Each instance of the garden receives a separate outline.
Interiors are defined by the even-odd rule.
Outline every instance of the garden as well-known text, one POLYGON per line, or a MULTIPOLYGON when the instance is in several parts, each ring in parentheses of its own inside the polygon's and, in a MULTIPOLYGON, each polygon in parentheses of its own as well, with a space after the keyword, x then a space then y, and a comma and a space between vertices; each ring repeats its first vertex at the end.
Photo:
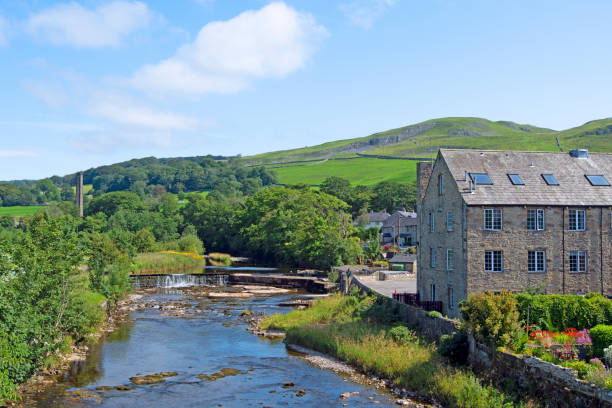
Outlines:
POLYGON ((612 301, 597 293, 591 293, 585 296, 557 295, 512 294, 508 292, 498 294, 488 293, 471 295, 462 305, 462 311, 466 328, 471 329, 476 339, 482 342, 500 347, 516 354, 530 355, 551 363, 576 370, 579 378, 606 389, 612 389, 612 301))

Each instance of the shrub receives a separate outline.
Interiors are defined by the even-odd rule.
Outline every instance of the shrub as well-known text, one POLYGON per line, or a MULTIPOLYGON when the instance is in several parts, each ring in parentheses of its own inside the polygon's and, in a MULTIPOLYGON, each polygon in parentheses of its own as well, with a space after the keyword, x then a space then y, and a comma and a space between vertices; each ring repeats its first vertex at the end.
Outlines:
POLYGON ((455 332, 450 335, 442 335, 439 349, 440 353, 454 363, 464 365, 467 361, 469 350, 468 338, 466 334, 461 332, 455 332))
POLYGON ((519 321, 519 314, 516 301, 514 297, 510 292, 504 291, 496 295, 491 292, 471 295, 462 305, 461 310, 466 327, 472 330, 476 339, 491 345, 504 346, 513 342, 522 335, 522 330, 519 321))
POLYGON ((417 341, 416 333, 410 330, 404 326, 396 326, 389 330, 389 336, 397 343, 402 345, 406 345, 410 343, 413 343, 417 341))
POLYGON ((434 318, 442 318, 443 316, 440 312, 436 311, 429 311, 428 313, 427 311, 427 316, 433 319, 434 318))
POLYGON ((612 326, 600 324, 594 327, 590 330, 590 334, 592 342, 592 349, 593 355, 600 358, 604 357, 604 348, 606 348, 612 344, 612 326))
POLYGON ((182 251, 189 252, 197 254, 202 254, 204 251, 204 247, 202 241, 195 235, 183 235, 178 242, 179 250, 182 251))
POLYGON ((563 366, 569 368, 576 370, 580 379, 585 379, 590 373, 596 369, 596 368, 593 364, 582 361, 568 361, 562 363, 563 366))

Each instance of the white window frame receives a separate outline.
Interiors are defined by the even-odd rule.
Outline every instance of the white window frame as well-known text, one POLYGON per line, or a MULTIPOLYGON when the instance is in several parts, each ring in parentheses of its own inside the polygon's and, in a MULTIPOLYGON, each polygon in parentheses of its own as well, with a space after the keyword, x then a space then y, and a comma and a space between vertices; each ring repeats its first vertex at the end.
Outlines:
POLYGON ((454 292, 453 287, 449 287, 448 290, 448 308, 451 310, 455 309, 454 308, 454 292))
POLYGON ((586 210, 582 209, 570 209, 568 212, 568 229, 571 231, 586 231, 586 210))
POLYGON ((431 233, 435 232, 435 213, 431 213, 429 214, 430 222, 430 231, 431 233))
POLYGON ((528 209, 527 218, 527 226, 528 230, 533 231, 545 231, 545 209, 528 209))
POLYGON ((499 208, 485 208, 483 214, 484 230, 491 231, 503 231, 503 209, 499 208), (499 223, 499 228, 496 227, 497 222, 499 223))
POLYGON ((546 252, 541 250, 536 250, 532 251, 528 251, 528 273, 539 273, 546 272, 546 252), (533 266, 532 266, 529 258, 533 255, 533 266))
POLYGON ((436 300, 436 289, 435 284, 430 284, 430 290, 431 300, 432 302, 436 300))
POLYGON ((454 253, 452 248, 448 248, 446 252, 446 270, 449 271, 453 271, 454 269, 454 253))
POLYGON ((447 210, 446 218, 447 230, 448 232, 452 232, 453 230, 453 212, 449 210, 448 212, 447 210))
POLYGON ((484 251, 484 268, 485 272, 499 273, 503 272, 503 251, 496 250, 484 251), (496 255, 499 255, 499 269, 496 268, 496 258, 495 260, 496 255), (490 257, 490 260, 487 262, 487 257, 490 257), (487 263, 489 264, 489 268, 487 268, 487 263))
POLYGON ((569 265, 570 273, 586 273, 588 270, 588 266, 587 251, 570 251, 569 265), (576 257, 576 270, 572 270, 572 257, 576 257))
POLYGON ((430 248, 430 266, 431 268, 435 268, 436 264, 435 250, 434 248, 430 248))

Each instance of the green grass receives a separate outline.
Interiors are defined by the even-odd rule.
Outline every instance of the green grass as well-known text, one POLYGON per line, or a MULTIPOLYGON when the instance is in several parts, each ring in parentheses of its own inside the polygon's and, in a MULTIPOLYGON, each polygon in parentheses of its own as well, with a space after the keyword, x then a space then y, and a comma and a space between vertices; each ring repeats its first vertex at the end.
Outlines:
MULTIPOLYGON (((90 193, 93 189, 93 185, 91 184, 84 184, 83 187, 83 194, 86 195, 90 193)), ((73 191, 76 195, 76 186, 72 186, 73 191)))
POLYGON ((152 252, 150 253, 143 253, 139 254, 134 258, 131 270, 131 274, 162 274, 175 271, 196 268, 200 266, 204 266, 204 259, 193 254, 179 253, 152 252))
POLYGON ((336 296, 320 299, 312 308, 302 311, 294 311, 284 315, 272 315, 261 322, 260 327, 286 330, 288 342, 329 354, 347 362, 365 373, 391 380, 393 387, 398 386, 407 388, 423 396, 433 398, 447 406, 456 407, 496 407, 537 406, 533 401, 521 401, 517 395, 508 395, 491 386, 484 383, 469 370, 450 366, 438 352, 436 345, 418 338, 414 333, 402 339, 394 338, 391 334, 392 325, 379 324, 377 320, 368 319, 369 311, 375 308, 375 297, 336 296))
POLYGON ((7 207, 0 207, 0 216, 5 215, 15 216, 19 216, 32 215, 46 207, 44 206, 9 206, 7 207))
POLYGON ((371 186, 382 181, 413 182, 416 178, 416 161, 408 160, 391 160, 368 158, 359 158, 348 160, 330 160, 312 163, 301 166, 291 166, 274 168, 280 184, 295 184, 302 183, 314 185, 321 184, 327 177, 336 176, 348 179, 353 184, 371 186))

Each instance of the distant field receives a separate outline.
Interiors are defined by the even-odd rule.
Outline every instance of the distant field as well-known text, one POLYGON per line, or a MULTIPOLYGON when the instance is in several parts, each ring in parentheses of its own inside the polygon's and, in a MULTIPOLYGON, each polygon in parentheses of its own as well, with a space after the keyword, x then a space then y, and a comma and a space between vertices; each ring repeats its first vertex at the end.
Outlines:
POLYGON ((279 184, 295 184, 302 183, 314 185, 321 184, 327 177, 335 176, 347 179, 354 185, 362 185, 371 186, 383 181, 406 182, 414 182, 416 178, 416 161, 366 158, 346 160, 332 160, 310 163, 300 166, 294 166, 272 168, 277 174, 279 184))
MULTIPOLYGON (((83 194, 86 195, 90 193, 93 189, 93 185, 91 184, 84 184, 83 187, 83 194)), ((76 186, 72 186, 73 191, 76 195, 76 186)))
POLYGON ((44 208, 44 206, 10 206, 6 207, 0 207, 0 216, 3 215, 20 216, 27 215, 31 215, 35 213, 44 208))

